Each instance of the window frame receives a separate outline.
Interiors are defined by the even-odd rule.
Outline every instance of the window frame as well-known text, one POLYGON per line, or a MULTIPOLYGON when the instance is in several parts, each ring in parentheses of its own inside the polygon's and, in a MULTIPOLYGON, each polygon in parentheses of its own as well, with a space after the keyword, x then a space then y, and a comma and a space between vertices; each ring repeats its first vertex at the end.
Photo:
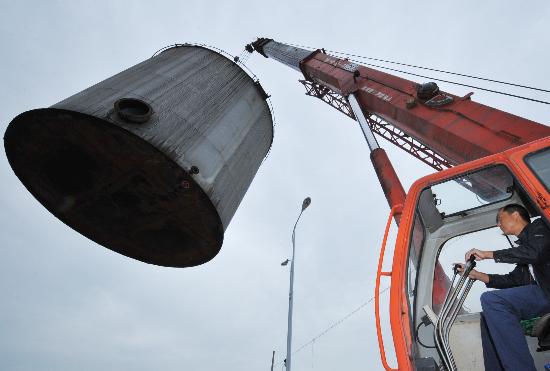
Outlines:
POLYGON ((417 205, 414 214, 414 222, 413 222, 409 237, 409 246, 407 254, 405 289, 411 325, 411 330, 413 334, 416 326, 416 307, 418 295, 417 296, 417 291, 419 275, 419 270, 421 266, 424 249, 424 245, 426 240, 426 229, 417 205), (411 261, 410 256, 411 256, 412 244, 414 240, 413 236, 415 231, 416 220, 419 220, 422 231, 422 239, 420 243, 420 249, 418 257, 417 255, 416 268, 415 267, 416 272, 414 282, 414 297, 411 304, 409 291, 409 269, 411 261))
POLYGON ((531 173, 539 182, 546 190, 549 194, 550 192, 550 184, 547 185, 541 178, 538 173, 533 168, 529 162, 529 158, 540 153, 545 152, 550 152, 550 146, 528 153, 523 158, 523 162, 527 167, 531 173))
MULTIPOLYGON (((457 178, 480 172, 493 167, 498 167, 502 166, 509 172, 512 179, 512 190, 517 186, 517 182, 516 178, 508 165, 504 163, 499 162, 486 165, 471 171, 460 174, 453 177, 444 179, 437 182, 431 183, 423 188, 419 194, 419 195, 426 190, 436 185, 446 183, 444 182, 452 181, 457 178)), ((508 200, 514 196, 514 192, 512 191, 507 198, 500 199, 496 201, 478 206, 471 208, 448 214, 443 213, 442 217, 443 219, 466 214, 471 211, 476 210, 483 207, 508 200)))

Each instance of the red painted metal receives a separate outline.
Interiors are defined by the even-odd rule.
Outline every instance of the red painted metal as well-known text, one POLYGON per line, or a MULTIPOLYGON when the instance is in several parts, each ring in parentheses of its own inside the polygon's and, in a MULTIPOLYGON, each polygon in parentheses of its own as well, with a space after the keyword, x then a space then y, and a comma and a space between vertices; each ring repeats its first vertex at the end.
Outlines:
MULTIPOLYGON (((377 148, 371 152, 370 156, 372 163, 390 207, 392 209, 397 205, 402 205, 405 201, 406 194, 396 173, 385 151, 381 148, 377 148)), ((399 214, 395 214, 396 222, 399 223, 399 214)))
POLYGON ((299 82, 303 84, 306 89, 306 95, 318 98, 349 117, 355 120, 356 119, 348 102, 346 98, 327 87, 307 80, 299 80, 299 82))
POLYGON ((431 106, 417 97, 417 83, 325 54, 321 51, 317 51, 301 63, 301 68, 307 79, 329 88, 340 95, 346 96, 353 92, 364 110, 375 114, 431 149, 453 165, 459 164, 503 151, 550 135, 550 128, 530 120, 472 101, 469 96, 463 98, 444 92, 439 92, 439 96, 452 98, 452 102, 439 106, 431 106))
POLYGON ((402 204, 392 206, 388 219, 385 230, 382 245, 380 251, 375 286, 375 292, 374 296, 375 300, 375 321, 380 354, 383 367, 387 371, 396 371, 398 370, 390 367, 387 361, 380 322, 380 286, 381 276, 392 277, 392 271, 388 272, 382 271, 384 256, 389 232, 392 220, 396 215, 400 215, 402 210, 402 204))
POLYGON ((367 118, 372 131, 378 134, 387 140, 436 170, 439 171, 452 167, 451 163, 445 159, 440 155, 414 138, 408 135, 398 128, 388 123, 376 115, 372 115, 367 118))
MULTIPOLYGON (((365 116, 372 131, 426 164, 438 171, 443 170, 452 166, 450 162, 430 148, 421 143, 398 128, 385 121, 379 116, 370 113, 365 116)), ((306 87, 306 95, 318 98, 349 117, 355 120, 355 117, 346 98, 330 89, 317 83, 305 80, 298 80, 306 87)))

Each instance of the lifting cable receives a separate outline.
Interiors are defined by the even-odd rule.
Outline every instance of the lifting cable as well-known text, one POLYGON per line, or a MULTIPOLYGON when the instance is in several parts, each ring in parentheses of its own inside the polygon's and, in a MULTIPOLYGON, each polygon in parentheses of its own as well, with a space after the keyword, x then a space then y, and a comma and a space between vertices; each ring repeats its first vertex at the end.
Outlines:
POLYGON ((456 82, 428 76, 417 74, 411 72, 395 69, 388 67, 366 63, 357 60, 349 59, 349 60, 354 62, 361 63, 368 66, 384 69, 396 72, 407 74, 414 76, 447 83, 471 88, 489 92, 512 97, 544 104, 550 105, 550 102, 522 96, 504 92, 491 89, 484 88, 477 86, 466 84, 456 82))
MULTIPOLYGON (((366 306, 373 301, 375 297, 373 296, 355 309, 343 317, 326 328, 324 330, 307 342, 291 353, 293 355, 301 351, 310 345, 314 344, 316 340, 327 334, 328 332, 341 324, 366 306)), ((387 291, 390 287, 389 286, 380 291, 380 295, 387 291)), ((280 364, 284 364, 285 360, 281 361, 280 360, 280 364)))
MULTIPOLYGON (((420 66, 399 62, 347 53, 330 50, 324 50, 324 51, 345 56, 349 56, 382 62, 394 64, 437 72, 455 75, 475 79, 491 82, 543 92, 550 93, 550 90, 513 83, 497 80, 476 76, 448 71, 427 67, 420 66)), ((476 89, 489 92, 540 103, 550 105, 550 102, 522 96, 491 89, 481 87, 433 77, 418 74, 407 71, 392 68, 347 58, 350 61, 369 66, 379 68, 423 78, 476 89)), ((302 48, 313 51, 318 49, 312 47, 289 43, 290 46, 302 48)))
POLYGON ((336 51, 328 50, 326 51, 337 54, 360 58, 382 62, 410 67, 443 73, 465 77, 475 79, 491 82, 522 88, 539 91, 543 92, 550 93, 550 90, 514 83, 497 80, 476 76, 454 72, 448 71, 427 67, 420 66, 404 63, 370 57, 363 56, 340 52, 336 51))

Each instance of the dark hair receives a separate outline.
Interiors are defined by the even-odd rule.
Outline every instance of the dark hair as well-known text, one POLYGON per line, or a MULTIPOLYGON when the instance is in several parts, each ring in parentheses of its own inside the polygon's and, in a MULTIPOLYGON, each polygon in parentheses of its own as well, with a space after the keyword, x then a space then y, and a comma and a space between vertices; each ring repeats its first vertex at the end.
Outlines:
MULTIPOLYGON (((530 217, 529 213, 525 207, 521 205, 517 204, 508 204, 500 209, 499 211, 503 211, 509 213, 507 214, 511 214, 515 212, 519 212, 518 213, 522 219, 528 223, 530 223, 530 217)), ((498 222, 498 212, 497 214, 497 224, 498 222)))

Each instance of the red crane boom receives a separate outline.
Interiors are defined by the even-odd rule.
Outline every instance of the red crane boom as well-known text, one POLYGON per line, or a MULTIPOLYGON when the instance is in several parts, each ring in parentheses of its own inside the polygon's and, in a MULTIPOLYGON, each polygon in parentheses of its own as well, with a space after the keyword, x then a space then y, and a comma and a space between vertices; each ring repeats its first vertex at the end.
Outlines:
POLYGON ((461 97, 439 90, 435 83, 421 84, 326 54, 322 50, 310 51, 279 43, 269 39, 259 39, 250 45, 262 55, 275 59, 303 73, 308 90, 308 94, 323 99, 350 116, 351 111, 345 99, 351 94, 355 96, 373 131, 388 139, 438 170, 500 152, 550 135, 550 128, 539 123, 472 101, 471 93, 461 97), (385 130, 393 133, 384 134, 385 130))

